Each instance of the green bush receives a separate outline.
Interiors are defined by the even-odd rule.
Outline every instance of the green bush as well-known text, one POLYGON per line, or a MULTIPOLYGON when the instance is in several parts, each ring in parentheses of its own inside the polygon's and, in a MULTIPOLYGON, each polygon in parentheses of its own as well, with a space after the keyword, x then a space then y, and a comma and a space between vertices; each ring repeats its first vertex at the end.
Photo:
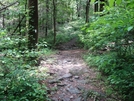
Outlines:
POLYGON ((133 60, 134 62, 134 57, 130 56, 122 58, 117 57, 117 54, 115 53, 107 53, 109 54, 97 55, 90 54, 86 56, 85 57, 86 61, 88 62, 90 66, 94 66, 98 67, 98 68, 101 72, 103 76, 107 76, 107 80, 105 81, 108 81, 108 85, 109 83, 112 87, 114 92, 115 91, 119 93, 117 94, 120 95, 122 99, 125 99, 122 101, 132 101, 134 93, 134 65, 133 60))
POLYGON ((43 81, 45 78, 46 71, 44 72, 45 71, 40 72, 38 67, 35 67, 35 64, 37 64, 37 61, 39 57, 43 54, 49 54, 51 53, 49 49, 43 46, 47 43, 39 43, 36 50, 28 50, 27 47, 27 42, 26 38, 19 38, 15 36, 10 36, 7 37, 5 33, 0 40, 0 101, 45 101, 49 101, 48 97, 47 96, 47 89, 45 85, 42 85, 37 81, 42 80, 42 75, 43 77, 43 81))
POLYGON ((95 66, 96 67, 97 65, 98 69, 103 73, 101 74, 108 75, 109 75, 113 73, 115 68, 116 62, 115 54, 117 53, 108 53, 110 54, 100 55, 95 55, 91 54, 86 56, 85 58, 87 62, 88 62, 90 66, 95 66))
POLYGON ((17 37, 17 38, 13 36, 12 37, 6 36, 4 36, 0 41, 1 42, 0 45, 0 51, 11 49, 21 50, 19 51, 27 49, 27 42, 28 42, 26 38, 24 37, 21 38, 17 37))
POLYGON ((10 101, 14 100, 12 101, 32 101, 30 100, 35 101, 44 101, 44 99, 47 99, 46 94, 46 87, 41 86, 38 82, 37 78, 32 75, 27 71, 20 69, 16 70, 15 70, 6 75, 2 81, 1 79, 0 88, 0 100, 10 101))
POLYGON ((85 47, 91 50, 97 54, 91 54, 86 56, 86 58, 87 62, 93 66, 96 66, 100 70, 103 75, 107 76, 108 85, 109 83, 113 89, 113 91, 117 92, 119 96, 121 96, 122 101, 133 101, 134 95, 134 62, 133 64, 134 58, 134 34, 133 36, 134 30, 134 5, 134 1, 124 1, 124 2, 119 5, 119 4, 112 7, 106 6, 104 11, 104 15, 96 18, 91 24, 86 25, 82 28, 83 32, 80 36, 82 42, 84 43, 85 47), (100 53, 101 54, 98 54, 96 53, 100 53))
POLYGON ((9 55, 9 53, 4 56, 1 56, 0 59, 0 81, 1 79, 0 86, 0 100, 3 101, 37 101, 41 101, 48 100, 47 98, 47 94, 45 85, 43 86, 38 83, 39 78, 36 77, 38 77, 37 68, 33 67, 32 67, 28 64, 24 63, 26 62, 22 60, 24 59, 20 57, 12 51, 11 50, 9 55), (12 55, 14 54, 15 56, 12 55))

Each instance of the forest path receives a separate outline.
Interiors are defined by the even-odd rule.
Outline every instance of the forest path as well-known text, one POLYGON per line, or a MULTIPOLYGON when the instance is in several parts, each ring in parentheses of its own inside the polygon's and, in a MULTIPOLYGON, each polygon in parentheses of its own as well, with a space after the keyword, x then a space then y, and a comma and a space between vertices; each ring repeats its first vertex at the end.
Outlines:
POLYGON ((82 55, 87 53, 87 51, 83 49, 79 49, 73 45, 72 44, 73 43, 75 43, 75 39, 73 39, 72 42, 66 43, 59 47, 62 49, 67 47, 68 49, 68 50, 58 50, 56 54, 46 57, 40 62, 40 66, 48 69, 48 72, 46 72, 50 75, 46 81, 44 81, 45 85, 47 85, 48 89, 49 97, 52 101, 110 101, 106 98, 106 94, 105 96, 102 80, 101 82, 97 77, 97 76, 99 72, 94 68, 90 68, 84 61, 82 57, 84 56, 82 55), (69 49, 71 47, 74 49, 69 49), (66 47, 62 47, 62 46, 66 46, 66 47), (72 45, 70 46, 69 46, 70 44, 72 45), (72 46, 73 46, 75 47, 73 48, 72 46))
POLYGON ((102 81, 101 82, 98 78, 97 80, 97 76, 99 72, 93 68, 89 68, 85 62, 83 61, 82 56, 88 51, 86 51, 82 49, 76 49, 74 50, 67 50, 59 51, 55 54, 48 57, 41 61, 41 66, 46 68, 47 66, 48 70, 49 77, 45 82, 45 83, 49 89, 48 92, 50 97, 52 101, 108 101, 110 100, 106 100, 106 98, 105 94, 103 90, 102 81))

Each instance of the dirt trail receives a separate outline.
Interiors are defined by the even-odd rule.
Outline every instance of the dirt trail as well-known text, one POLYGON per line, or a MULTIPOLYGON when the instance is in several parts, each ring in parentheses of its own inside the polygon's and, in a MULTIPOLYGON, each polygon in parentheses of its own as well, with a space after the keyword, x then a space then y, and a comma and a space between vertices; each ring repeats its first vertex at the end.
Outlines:
POLYGON ((41 66, 44 67, 48 68, 48 74, 51 76, 45 82, 45 83, 49 89, 48 91, 49 93, 49 97, 50 97, 52 101, 109 101, 106 97, 103 88, 99 79, 97 79, 98 71, 93 68, 89 68, 85 62, 83 61, 82 57, 86 52, 85 50, 81 49, 76 49, 74 50, 69 50, 59 51, 54 55, 52 55, 48 57, 41 61, 41 66))

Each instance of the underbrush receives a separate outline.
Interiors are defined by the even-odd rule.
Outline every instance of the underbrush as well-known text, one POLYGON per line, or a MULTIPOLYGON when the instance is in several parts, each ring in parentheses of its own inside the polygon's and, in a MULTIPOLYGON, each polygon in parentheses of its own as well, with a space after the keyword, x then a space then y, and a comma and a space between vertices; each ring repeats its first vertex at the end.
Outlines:
POLYGON ((52 51, 46 47, 47 45, 47 43, 46 42, 42 43, 39 42, 38 47, 36 50, 28 50, 27 47, 27 41, 25 37, 21 38, 16 37, 14 36, 10 37, 6 36, 7 37, 3 36, 2 37, 0 40, 0 100, 3 101, 49 101, 47 94, 47 87, 44 85, 42 85, 38 82, 41 80, 45 80, 45 79, 47 76, 45 67, 41 70, 39 70, 43 67, 35 66, 38 65, 38 60, 40 56, 44 55, 48 55, 52 53, 52 51))
POLYGON ((90 54, 86 56, 85 55, 85 59, 90 66, 94 67, 98 67, 99 71, 101 71, 102 75, 103 76, 107 76, 107 79, 105 80, 107 83, 107 85, 110 85, 110 89, 109 89, 107 90, 108 92, 106 93, 112 92, 109 94, 114 95, 113 93, 113 92, 117 92, 114 94, 116 94, 115 96, 119 98, 119 99, 117 100, 122 99, 122 101, 132 101, 134 97, 134 81, 133 83, 134 79, 134 65, 133 60, 134 62, 134 56, 129 56, 121 57, 119 58, 117 54, 115 52, 111 52, 113 53, 110 53, 99 55, 90 54), (108 90, 112 90, 110 91, 108 90))
POLYGON ((84 20, 82 19, 74 21, 67 23, 66 23, 63 25, 59 25, 57 29, 56 41, 57 42, 53 43, 54 38, 53 37, 53 31, 50 31, 47 37, 44 38, 48 44, 48 46, 54 48, 54 47, 70 41, 71 40, 75 38, 79 39, 77 40, 80 45, 81 43, 81 42, 78 36, 81 32, 80 28, 81 28, 84 23, 84 20))
POLYGON ((103 10, 104 15, 96 18, 90 24, 86 24, 82 29, 83 33, 79 35, 81 40, 86 48, 90 50, 91 54, 90 54, 86 56, 86 61, 90 64, 88 65, 94 66, 98 68, 102 74, 102 76, 104 76, 107 78, 106 81, 109 87, 111 89, 107 91, 110 92, 120 99, 117 100, 126 101, 133 101, 134 95, 134 44, 134 34, 133 36, 134 30, 134 9, 133 1, 130 1, 129 3, 133 5, 133 6, 128 5, 127 1, 125 1, 120 4, 121 5, 110 7, 106 5, 104 12, 103 10))
POLYGON ((53 44, 53 35, 50 35, 45 38, 47 42, 48 44, 49 42, 49 47, 54 48, 54 47, 67 42, 74 38, 76 36, 74 35, 68 35, 65 33, 57 33, 56 40, 55 44, 54 42, 53 44))

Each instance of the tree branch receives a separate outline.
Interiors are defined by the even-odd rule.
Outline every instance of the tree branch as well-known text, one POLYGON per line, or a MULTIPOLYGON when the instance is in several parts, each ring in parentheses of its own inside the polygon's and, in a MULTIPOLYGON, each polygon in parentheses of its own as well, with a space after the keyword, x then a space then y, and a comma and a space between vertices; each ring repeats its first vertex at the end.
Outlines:
POLYGON ((17 26, 11 35, 13 35, 16 31, 25 17, 25 15, 24 15, 21 20, 18 24, 17 26))
POLYGON ((18 3, 18 1, 15 2, 9 5, 4 7, 1 9, 0 8, 0 12, 5 9, 18 3))
POLYGON ((0 2, 0 5, 5 6, 4 4, 0 2))

